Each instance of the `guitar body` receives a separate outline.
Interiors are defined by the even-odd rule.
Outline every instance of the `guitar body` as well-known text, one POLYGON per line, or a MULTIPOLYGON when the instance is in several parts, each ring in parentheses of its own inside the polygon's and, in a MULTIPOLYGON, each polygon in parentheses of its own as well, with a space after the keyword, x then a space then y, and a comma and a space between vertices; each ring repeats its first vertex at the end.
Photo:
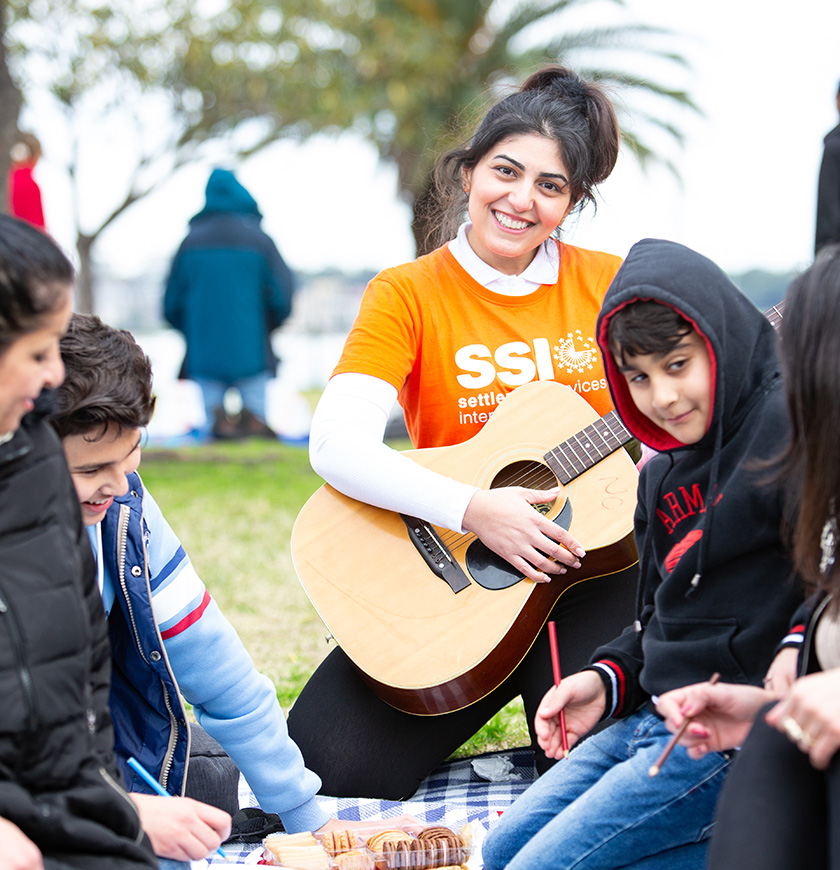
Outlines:
MULTIPOLYGON (((588 552, 581 566, 542 585, 515 576, 501 588, 487 588, 470 575, 469 565, 482 563, 467 555, 476 537, 436 529, 471 582, 457 593, 431 570, 411 540, 401 515, 346 497, 326 484, 303 506, 292 533, 292 553, 296 571, 310 600, 332 635, 377 694, 392 706, 412 714, 433 715, 460 709, 487 695, 510 675, 532 645, 557 599, 572 585, 621 570, 637 560, 632 532, 638 475, 631 457, 619 448, 566 485, 546 516, 567 526, 588 552)), ((460 445, 405 452, 413 460, 444 475, 481 487, 516 484, 541 489, 559 485, 543 455, 600 418, 587 402, 572 390, 555 382, 533 382, 511 392, 476 436, 460 445)))

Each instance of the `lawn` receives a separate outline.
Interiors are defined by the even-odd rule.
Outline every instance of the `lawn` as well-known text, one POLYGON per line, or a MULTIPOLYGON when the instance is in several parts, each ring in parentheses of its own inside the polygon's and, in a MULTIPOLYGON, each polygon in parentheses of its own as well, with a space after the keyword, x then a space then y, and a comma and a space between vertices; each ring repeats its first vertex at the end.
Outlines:
MULTIPOLYGON (((323 483, 310 468, 306 449, 279 443, 249 441, 172 449, 146 448, 139 473, 189 554, 198 572, 228 618, 234 624, 260 670, 274 680, 282 706, 288 710, 310 674, 331 649, 326 631, 297 580, 289 549, 290 533, 303 502, 323 483)), ((492 749, 527 744, 528 736, 520 702, 511 703, 457 753, 464 756, 492 749)))

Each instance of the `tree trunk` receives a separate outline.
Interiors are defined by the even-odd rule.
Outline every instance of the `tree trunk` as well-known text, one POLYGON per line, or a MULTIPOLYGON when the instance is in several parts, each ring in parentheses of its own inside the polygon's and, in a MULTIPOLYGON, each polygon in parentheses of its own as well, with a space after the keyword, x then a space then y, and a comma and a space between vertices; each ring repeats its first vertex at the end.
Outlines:
POLYGON ((434 241, 435 229, 432 223, 434 217, 432 213, 434 202, 432 186, 427 183, 420 194, 415 197, 413 203, 412 232, 415 242, 416 255, 421 256, 431 251, 437 246, 434 241))
POLYGON ((19 114, 21 102, 20 94, 11 77, 7 64, 5 42, 8 13, 6 0, 0 0, 0 212, 8 213, 8 204, 7 185, 10 160, 9 153, 17 135, 19 114))
POLYGON ((93 289, 92 260, 91 250, 96 237, 78 232, 76 246, 79 259, 79 269, 76 284, 76 298, 75 311, 82 313, 95 313, 93 289))

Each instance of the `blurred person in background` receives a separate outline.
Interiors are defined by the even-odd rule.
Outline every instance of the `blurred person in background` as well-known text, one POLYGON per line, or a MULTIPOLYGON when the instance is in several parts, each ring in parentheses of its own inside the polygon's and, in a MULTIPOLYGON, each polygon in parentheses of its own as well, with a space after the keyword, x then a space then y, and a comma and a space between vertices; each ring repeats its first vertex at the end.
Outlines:
POLYGON ((42 231, 46 228, 40 187, 34 177, 34 170, 42 154, 42 149, 39 141, 32 133, 22 132, 17 137, 10 151, 10 165, 7 183, 8 211, 13 216, 26 221, 42 231))
MULTIPOLYGON (((824 149, 819 176, 815 241, 815 252, 818 253, 820 249, 826 245, 840 242, 840 123, 824 137, 824 149)), ((840 84, 835 97, 838 110, 840 113, 840 84)))
POLYGON ((217 439, 260 437, 276 439, 277 435, 266 423, 266 388, 279 363, 271 347, 270 334, 290 315, 294 285, 293 276, 270 237, 260 227, 262 216, 253 197, 227 169, 213 169, 206 187, 206 206, 190 220, 190 230, 174 256, 165 291, 164 318, 184 335, 187 350, 179 377, 194 380, 201 388, 207 422, 201 436, 217 439), (243 408, 237 416, 228 416, 224 404, 225 394, 231 386, 239 392, 243 408))

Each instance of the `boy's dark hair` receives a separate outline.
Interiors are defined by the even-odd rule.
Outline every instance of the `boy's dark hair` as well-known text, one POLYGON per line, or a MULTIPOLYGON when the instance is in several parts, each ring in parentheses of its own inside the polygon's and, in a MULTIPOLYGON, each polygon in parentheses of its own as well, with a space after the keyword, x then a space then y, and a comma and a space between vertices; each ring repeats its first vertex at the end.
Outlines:
POLYGON ((52 421, 53 426, 61 438, 98 430, 100 438, 110 424, 123 429, 139 429, 149 424, 155 405, 155 398, 152 394, 152 371, 149 359, 128 331, 115 329, 103 323, 97 316, 74 313, 60 346, 65 369, 65 380, 56 391, 56 405, 52 421))
POLYGON ((55 312, 65 300, 68 289, 72 287, 75 276, 73 266, 52 239, 31 225, 6 215, 0 215, 0 353, 4 352, 16 339, 39 328, 45 316, 55 312))
POLYGON ((693 330, 692 324, 672 308, 659 302, 651 300, 639 300, 631 303, 617 310, 610 319, 608 327, 608 343, 615 356, 626 364, 626 357, 651 354, 660 355, 667 354, 682 338, 693 330))

